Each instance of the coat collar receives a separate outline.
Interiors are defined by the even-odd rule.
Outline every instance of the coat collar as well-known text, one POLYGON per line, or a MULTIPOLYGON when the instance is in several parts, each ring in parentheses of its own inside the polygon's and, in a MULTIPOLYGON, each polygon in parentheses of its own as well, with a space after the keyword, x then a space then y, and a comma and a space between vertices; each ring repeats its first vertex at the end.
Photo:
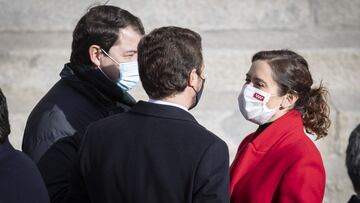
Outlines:
POLYGON ((196 119, 188 112, 180 108, 174 106, 158 104, 142 101, 140 101, 129 111, 133 113, 146 115, 155 117, 171 119, 189 121, 196 123, 197 123, 196 119))
POLYGON ((269 126, 258 135, 256 137, 256 133, 253 133, 249 136, 252 136, 251 141, 257 151, 267 151, 277 142, 282 138, 292 132, 300 130, 303 131, 303 124, 301 114, 299 111, 295 110, 291 110, 281 117, 276 120, 269 126))
POLYGON ((133 106, 136 102, 134 98, 128 93, 123 91, 120 87, 117 86, 115 82, 109 80, 102 72, 95 68, 91 66, 87 65, 67 63, 64 67, 60 74, 61 78, 78 91, 90 98, 93 101, 98 101, 102 106, 107 103, 111 105, 117 102, 124 104, 128 106, 133 106))

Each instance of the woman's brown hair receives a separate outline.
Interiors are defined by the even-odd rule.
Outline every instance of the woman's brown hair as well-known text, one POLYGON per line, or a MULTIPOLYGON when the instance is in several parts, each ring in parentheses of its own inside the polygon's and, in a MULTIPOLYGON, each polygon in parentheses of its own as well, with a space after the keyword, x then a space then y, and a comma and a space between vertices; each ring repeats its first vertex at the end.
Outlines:
POLYGON ((328 92, 326 88, 320 83, 319 87, 311 87, 313 84, 313 80, 309 70, 307 61, 300 55, 290 50, 274 50, 270 51, 261 51, 255 54, 252 59, 252 62, 259 60, 264 60, 269 64, 272 70, 273 78, 279 86, 279 95, 282 96, 288 93, 291 94, 295 94, 298 98, 293 108, 301 112, 304 125, 307 132, 312 134, 316 134, 317 139, 324 137, 328 134, 328 130, 331 122, 329 118, 330 109, 327 102, 328 92))

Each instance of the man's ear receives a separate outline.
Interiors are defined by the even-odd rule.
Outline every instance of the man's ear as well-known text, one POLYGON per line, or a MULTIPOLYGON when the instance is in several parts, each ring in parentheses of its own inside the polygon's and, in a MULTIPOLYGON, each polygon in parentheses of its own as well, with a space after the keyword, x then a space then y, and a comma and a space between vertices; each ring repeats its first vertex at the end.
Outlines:
POLYGON ((102 52, 99 46, 97 45, 91 45, 88 50, 90 61, 91 59, 92 63, 98 67, 100 67, 100 59, 102 52))
POLYGON ((298 99, 298 95, 294 93, 287 93, 284 98, 281 104, 281 107, 287 109, 291 109, 294 105, 295 107, 295 104, 298 99))
POLYGON ((199 75, 198 77, 196 69, 192 69, 192 70, 189 75, 188 86, 192 87, 196 87, 197 86, 197 82, 199 75))

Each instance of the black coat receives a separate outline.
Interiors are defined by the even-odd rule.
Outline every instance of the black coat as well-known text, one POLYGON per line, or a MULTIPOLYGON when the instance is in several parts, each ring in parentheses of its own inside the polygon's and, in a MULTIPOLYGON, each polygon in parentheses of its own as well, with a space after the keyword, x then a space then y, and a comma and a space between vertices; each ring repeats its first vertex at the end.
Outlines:
POLYGON ((61 78, 49 91, 41 100, 32 111, 27 121, 25 129, 22 147, 23 152, 27 154, 37 163, 46 150, 57 140, 64 137, 70 136, 76 133, 82 135, 89 124, 100 119, 108 116, 116 112, 122 112, 130 106, 134 105, 135 101, 129 94, 125 93, 113 82, 108 79, 100 70, 87 66, 83 66, 71 64, 65 64, 64 68, 60 74, 61 78))
POLYGON ((78 156, 78 149, 79 149, 82 137, 80 134, 75 134, 75 135, 62 138, 54 143, 44 154, 38 163, 38 167, 46 185, 50 199, 52 203, 60 203, 66 201, 66 199, 70 186, 71 175, 75 161, 78 156))
POLYGON ((0 144, 0 203, 48 203, 49 199, 47 191, 45 185, 37 168, 33 161, 20 151, 14 149, 7 139, 3 144, 0 144))
POLYGON ((219 138, 200 125, 191 114, 179 108, 171 106, 156 104, 140 101, 127 113, 120 114, 106 118, 90 125, 84 138, 80 150, 80 159, 78 167, 78 179, 73 182, 70 202, 88 202, 103 203, 117 202, 132 203, 188 203, 192 202, 203 203, 229 203, 229 196, 228 149, 226 144, 219 138))
POLYGON ((349 203, 360 203, 360 197, 356 195, 352 195, 352 196, 348 202, 349 203))

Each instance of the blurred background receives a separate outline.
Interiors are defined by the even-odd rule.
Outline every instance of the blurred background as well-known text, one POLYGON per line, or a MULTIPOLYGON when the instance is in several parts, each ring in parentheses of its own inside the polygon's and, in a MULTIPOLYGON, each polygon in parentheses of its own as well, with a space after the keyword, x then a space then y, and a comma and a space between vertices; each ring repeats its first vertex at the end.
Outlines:
MULTIPOLYGON (((157 27, 173 25, 191 28, 201 34, 203 39, 203 49, 206 68, 206 80, 204 92, 199 104, 192 112, 199 122, 219 136, 228 144, 232 160, 239 144, 245 136, 255 130, 256 126, 244 120, 238 109, 237 98, 245 79, 245 75, 251 64, 251 57, 256 51, 287 48, 298 52, 308 60, 316 87, 321 81, 328 87, 330 94, 331 115, 332 125, 328 136, 315 142, 321 152, 326 169, 327 179, 325 203, 333 203, 346 202, 354 192, 345 168, 345 152, 349 135, 360 121, 360 0, 230 0, 145 0, 129 0, 125 1, 113 0, 107 3, 118 6, 131 12, 141 18, 147 32, 157 27)), ((24 126, 30 111, 59 78, 59 72, 69 60, 71 50, 72 32, 77 22, 90 6, 106 3, 103 1, 82 0, 76 1, 56 0, 0 0, 0 85, 8 99, 12 129, 10 140, 16 148, 21 149, 24 126)), ((141 86, 131 92, 137 100, 148 100, 141 86)))

